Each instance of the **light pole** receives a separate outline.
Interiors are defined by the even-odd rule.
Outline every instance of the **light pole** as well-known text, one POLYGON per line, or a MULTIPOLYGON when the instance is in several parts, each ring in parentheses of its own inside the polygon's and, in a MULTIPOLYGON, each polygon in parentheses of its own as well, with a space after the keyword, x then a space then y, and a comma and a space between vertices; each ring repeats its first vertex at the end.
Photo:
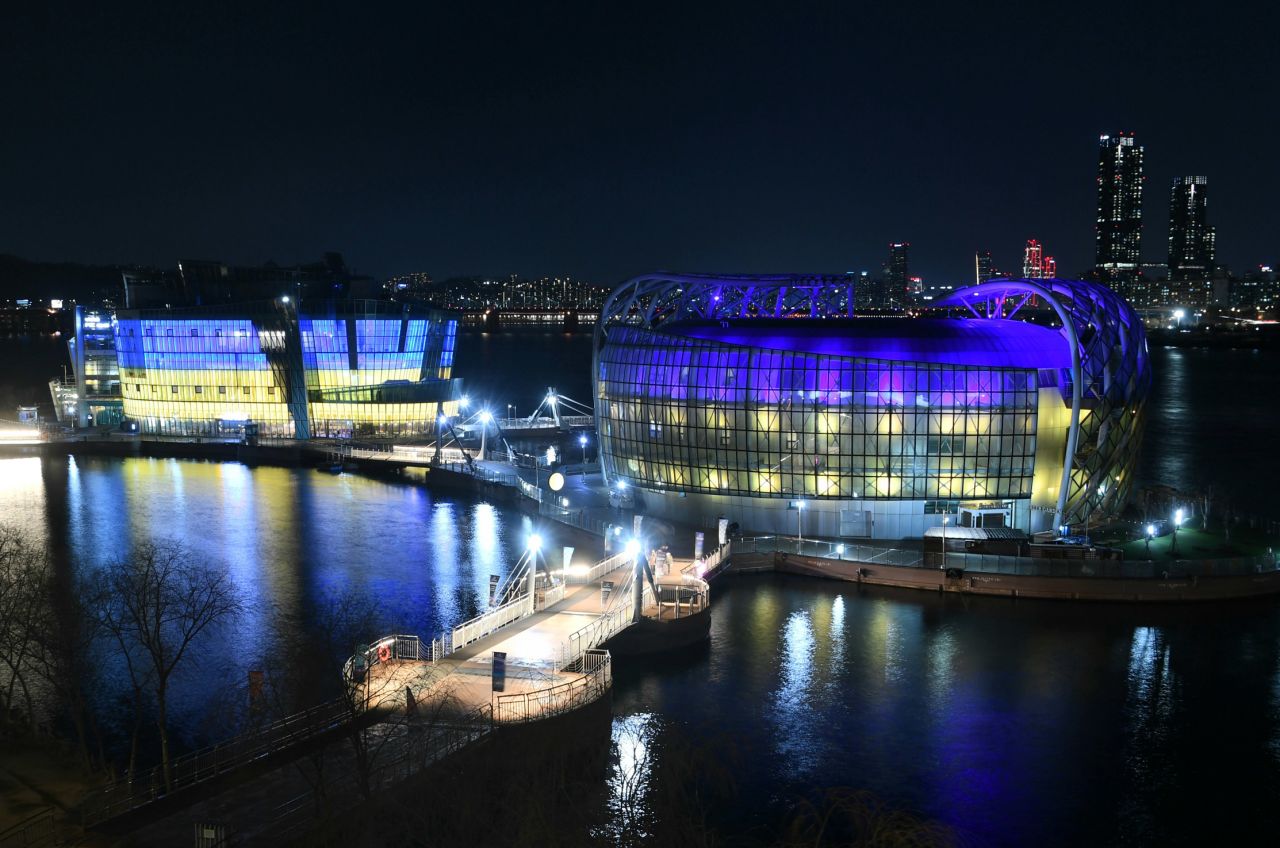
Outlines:
POLYGON ((946 544, 946 529, 949 522, 949 514, 948 516, 944 516, 942 524, 942 560, 941 569, 945 571, 946 565, 946 555, 947 551, 946 544))
POLYGON ((1171 549, 1171 553, 1176 554, 1177 552, 1177 539, 1178 531, 1184 519, 1184 512, 1182 508, 1178 508, 1175 512, 1174 519, 1174 524, 1173 537, 1171 549))
POLYGON ((1150 559, 1150 543, 1155 534, 1155 529, 1154 524, 1148 524, 1146 527, 1146 537, 1145 541, 1146 545, 1146 553, 1150 559))
POLYGON ((580 435, 578 440, 582 451, 582 462, 585 467, 586 461, 586 455, 587 437, 584 435, 580 435))
POLYGON ((802 529, 802 520, 805 503, 802 499, 797 502, 797 535, 798 539, 797 554, 801 553, 801 547, 803 542, 802 529))
POLYGON ((486 453, 487 431, 489 425, 493 420, 492 414, 487 410, 482 410, 479 416, 482 436, 479 454, 479 459, 483 462, 486 458, 486 453))
POLYGON ((527 547, 530 559, 529 564, 529 586, 528 593, 530 601, 530 608, 536 610, 536 589, 537 561, 538 553, 541 547, 542 540, 539 534, 535 533, 528 538, 527 547))

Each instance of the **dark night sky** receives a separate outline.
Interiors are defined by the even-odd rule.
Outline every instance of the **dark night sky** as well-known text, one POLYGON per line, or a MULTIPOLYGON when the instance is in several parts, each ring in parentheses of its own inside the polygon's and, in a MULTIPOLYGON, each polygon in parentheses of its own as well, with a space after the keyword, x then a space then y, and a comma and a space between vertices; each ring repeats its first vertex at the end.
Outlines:
POLYGON ((933 281, 969 279, 974 248, 990 247, 1002 269, 1016 266, 1024 238, 1038 236, 1070 275, 1092 264, 1093 178, 1098 134, 1133 129, 1147 149, 1146 260, 1164 261, 1169 178, 1182 172, 1207 174, 1221 260, 1237 269, 1280 258, 1277 12, 1234 14, 1229 4, 1155 5, 1024 4, 980 13, 975 5, 749 4, 451 4, 448 10, 424 2, 401 14, 350 1, 334 7, 185 2, 168 4, 21 5, 0 28, 0 250, 35 259, 172 264, 181 258, 296 262, 335 248, 370 274, 567 273, 607 282, 656 268, 755 272, 877 270, 890 239, 912 242, 912 270, 933 281))

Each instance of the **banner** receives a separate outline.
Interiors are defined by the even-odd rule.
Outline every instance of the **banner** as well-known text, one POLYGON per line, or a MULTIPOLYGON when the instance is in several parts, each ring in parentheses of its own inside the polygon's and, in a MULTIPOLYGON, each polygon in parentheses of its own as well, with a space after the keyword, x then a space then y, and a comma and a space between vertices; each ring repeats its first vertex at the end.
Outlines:
POLYGON ((571 565, 572 558, 575 548, 571 546, 563 546, 563 571, 567 576, 571 565))
POLYGON ((507 654, 504 652, 494 651, 492 662, 492 692, 503 692, 505 685, 505 667, 507 654))
POLYGON ((728 540, 728 528, 729 522, 727 518, 722 517, 718 519, 718 535, 719 543, 722 547, 728 540))
POLYGON ((694 559, 699 560, 703 559, 705 535, 701 530, 695 533, 695 544, 694 559))

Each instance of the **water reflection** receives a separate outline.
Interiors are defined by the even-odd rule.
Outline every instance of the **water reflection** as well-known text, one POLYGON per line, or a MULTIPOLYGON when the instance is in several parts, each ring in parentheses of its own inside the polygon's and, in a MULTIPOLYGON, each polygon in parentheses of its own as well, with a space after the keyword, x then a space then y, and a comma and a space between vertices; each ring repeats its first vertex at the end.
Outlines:
POLYGON ((429 637, 473 614, 487 600, 488 574, 505 574, 520 552, 524 519, 483 502, 437 498, 418 486, 296 469, 251 468, 238 464, 138 458, 66 457, 0 459, 0 512, 5 520, 49 540, 61 565, 76 574, 108 567, 140 542, 171 538, 201 556, 225 565, 247 605, 245 617, 201 654, 200 662, 174 690, 174 712, 179 729, 196 727, 212 689, 223 680, 235 683, 239 692, 254 659, 267 649, 273 621, 287 619, 311 627, 321 604, 346 591, 364 591, 376 599, 382 616, 381 628, 429 637))

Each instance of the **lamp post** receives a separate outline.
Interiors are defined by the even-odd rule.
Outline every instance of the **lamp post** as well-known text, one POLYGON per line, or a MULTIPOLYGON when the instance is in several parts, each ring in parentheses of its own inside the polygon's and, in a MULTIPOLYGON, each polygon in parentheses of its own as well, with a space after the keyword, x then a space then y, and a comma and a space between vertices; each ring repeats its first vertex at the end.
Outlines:
POLYGON ((946 555, 947 551, 946 544, 946 529, 949 522, 949 514, 943 517, 942 528, 942 563, 940 568, 945 571, 946 565, 946 555))
POLYGON ((633 561, 633 623, 640 620, 643 614, 642 604, 643 590, 643 573, 641 563, 641 544, 639 540, 633 537, 627 542, 626 551, 633 561))
POLYGON ((1182 508, 1178 508, 1175 512, 1174 519, 1174 524, 1173 537, 1171 549, 1171 553, 1177 554, 1177 539, 1178 531, 1184 519, 1184 511, 1182 508))
POLYGON ((1145 541, 1146 545, 1146 553, 1150 559, 1150 543, 1155 534, 1155 529, 1154 524, 1148 524, 1146 527, 1146 537, 1145 541))
POLYGON ((587 437, 584 435, 580 435, 578 440, 582 451, 582 462, 585 467, 586 461, 586 455, 587 437))
POLYGON ((805 503, 802 499, 797 502, 797 535, 798 541, 797 550, 797 554, 800 554, 803 541, 802 528, 802 520, 805 503))
POLYGON ((482 410, 479 416, 481 427, 482 438, 479 453, 479 459, 483 462, 486 458, 486 452, 487 430, 489 425, 493 420, 492 414, 487 410, 482 410))
POLYGON ((541 547, 542 540, 539 534, 535 533, 528 538, 527 547, 530 559, 529 564, 529 587, 528 594, 530 601, 530 608, 536 610, 536 589, 537 561, 538 553, 541 547))

